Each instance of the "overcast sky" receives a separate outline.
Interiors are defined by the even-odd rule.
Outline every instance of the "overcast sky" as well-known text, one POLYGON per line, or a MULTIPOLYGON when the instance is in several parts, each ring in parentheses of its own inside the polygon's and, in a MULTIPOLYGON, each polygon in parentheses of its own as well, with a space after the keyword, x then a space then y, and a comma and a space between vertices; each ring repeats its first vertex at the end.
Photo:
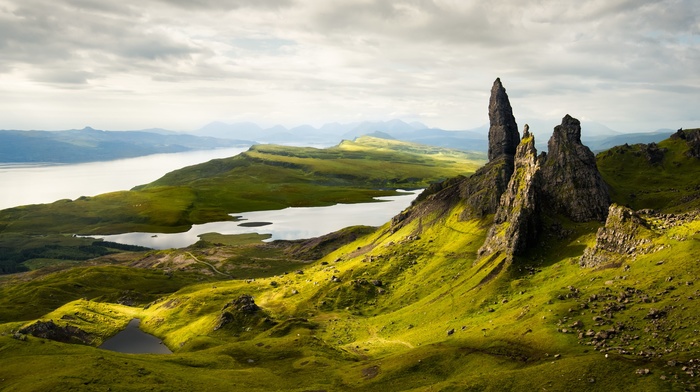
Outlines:
POLYGON ((64 129, 90 126, 101 129, 136 129, 159 127, 177 130, 195 130, 212 121, 251 121, 266 125, 281 124, 287 126, 400 118, 448 129, 468 129, 487 123, 488 94, 495 77, 500 77, 510 97, 518 124, 563 118, 567 113, 584 121, 597 121, 620 131, 649 131, 659 128, 700 127, 700 0, 597 0, 593 1, 447 0, 0 0, 0 129, 64 129))

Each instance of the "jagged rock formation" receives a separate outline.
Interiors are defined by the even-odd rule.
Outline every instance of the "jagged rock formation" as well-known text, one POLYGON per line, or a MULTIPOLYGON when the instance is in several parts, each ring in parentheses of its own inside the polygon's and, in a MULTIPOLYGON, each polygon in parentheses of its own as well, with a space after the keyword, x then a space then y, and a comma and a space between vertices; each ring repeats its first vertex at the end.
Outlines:
POLYGON ((562 214, 574 221, 581 222, 596 220, 605 221, 610 203, 609 191, 596 166, 595 156, 590 149, 581 143, 581 130, 580 121, 567 114, 562 120, 562 124, 554 128, 554 132, 548 143, 548 153, 541 156, 542 186, 543 198, 551 212, 562 214))
POLYGON ((492 87, 489 108, 491 124, 489 135, 489 162, 470 177, 460 177, 432 186, 419 197, 412 207, 392 219, 392 230, 398 230, 405 223, 437 212, 439 216, 446 213, 459 204, 464 208, 460 216, 462 220, 481 218, 494 213, 494 221, 479 252, 480 257, 502 251, 509 257, 521 255, 536 242, 541 229, 542 215, 563 215, 574 221, 581 222, 595 220, 605 221, 610 203, 608 189, 597 168, 594 153, 581 143, 581 126, 578 120, 568 115, 563 118, 562 124, 556 127, 548 143, 549 153, 538 157, 534 144, 534 137, 526 126, 521 141, 507 96, 499 78, 492 87))
POLYGON ((503 156, 514 156, 520 140, 518 129, 506 91, 501 83, 500 78, 497 78, 492 86, 489 104, 489 118, 490 122, 489 135, 489 144, 488 155, 489 161, 493 161, 503 156))
POLYGON ((598 230, 594 246, 586 248, 580 260, 580 265, 586 267, 595 267, 613 264, 636 254, 647 253, 653 249, 651 238, 655 235, 649 229, 647 222, 631 209, 613 204, 609 208, 609 212, 605 225, 598 230))
POLYGON ((65 343, 75 343, 89 345, 94 341, 93 336, 79 328, 75 326, 68 325, 61 327, 50 320, 48 321, 38 321, 30 325, 19 330, 19 333, 32 335, 36 337, 52 340, 65 343))
POLYGON ((688 155, 696 158, 700 159, 700 128, 696 129, 687 130, 679 129, 676 133, 671 136, 672 139, 678 139, 685 140, 689 147, 688 155))
POLYGON ((490 121, 489 138, 489 162, 469 177, 457 177, 432 186, 421 194, 412 208, 396 216, 392 221, 393 230, 396 230, 406 223, 428 211, 439 211, 445 213, 455 206, 458 202, 464 202, 465 208, 459 219, 465 220, 484 217, 491 214, 495 214, 499 205, 501 196, 505 190, 513 172, 514 158, 520 137, 507 94, 498 77, 492 86, 489 104, 489 117, 490 121))
POLYGON ((539 218, 539 172, 540 168, 535 145, 534 135, 530 134, 528 125, 525 125, 522 140, 517 148, 514 161, 514 172, 510 179, 506 190, 501 197, 499 206, 494 219, 494 223, 489 231, 485 242, 479 251, 480 255, 503 251, 509 256, 521 254, 536 240, 540 225, 539 218))

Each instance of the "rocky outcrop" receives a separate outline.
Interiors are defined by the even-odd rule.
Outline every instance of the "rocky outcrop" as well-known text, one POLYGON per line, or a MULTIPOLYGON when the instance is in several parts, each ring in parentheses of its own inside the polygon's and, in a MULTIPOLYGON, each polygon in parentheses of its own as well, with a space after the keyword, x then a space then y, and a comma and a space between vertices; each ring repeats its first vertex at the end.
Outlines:
POLYGON ((504 156, 511 157, 515 155, 517 147, 520 141, 520 137, 518 129, 506 91, 501 83, 500 78, 497 78, 492 86, 489 104, 489 118, 490 122, 489 135, 489 144, 488 155, 489 161, 494 161, 504 156))
POLYGON ((447 180, 441 183, 432 185, 418 197, 415 204, 409 209, 396 216, 392 221, 392 230, 397 230, 408 222, 419 217, 436 212, 440 215, 450 210, 459 203, 466 206, 459 219, 465 220, 484 217, 496 213, 499 205, 501 196, 505 190, 513 172, 514 158, 520 137, 506 90, 498 77, 492 86, 489 104, 489 117, 490 121, 488 163, 469 177, 459 177, 447 180))
POLYGON ((236 299, 231 301, 224 306, 218 318, 214 327, 214 331, 224 328, 232 329, 235 331, 248 331, 257 328, 266 329, 271 327, 276 324, 267 315, 254 301, 253 297, 244 293, 236 299))
POLYGON ((586 248, 580 260, 580 265, 586 267, 595 267, 611 265, 638 254, 649 253, 653 247, 651 239, 655 234, 650 230, 645 220, 632 210, 622 206, 613 204, 609 207, 609 211, 605 226, 598 230, 595 244, 591 247, 586 248))
POLYGON ((672 139, 679 139, 684 140, 688 144, 689 150, 687 153, 689 156, 700 159, 700 128, 696 129, 692 129, 688 130, 679 129, 676 133, 671 136, 672 139))
POLYGON ((480 255, 503 251, 509 256, 522 254, 526 249, 536 241, 540 225, 539 212, 540 208, 539 201, 540 186, 539 177, 540 168, 535 145, 534 135, 529 133, 529 128, 526 124, 523 134, 523 138, 517 148, 514 161, 514 172, 510 179, 506 190, 501 197, 499 206, 494 219, 494 223, 490 228, 485 242, 479 251, 480 255))
POLYGON ((657 144, 652 142, 652 143, 642 146, 642 151, 646 159, 649 163, 653 165, 657 165, 661 163, 665 156, 667 149, 663 148, 659 148, 657 144))
POLYGON ((19 330, 19 333, 32 335, 36 337, 52 340, 65 343, 73 343, 89 345, 93 343, 94 337, 81 329, 72 325, 60 326, 51 321, 38 321, 30 325, 19 330))
POLYGON ((579 120, 567 115, 562 119, 562 124, 555 127, 554 132, 548 143, 548 153, 541 156, 542 185, 542 193, 548 209, 552 212, 561 214, 577 222, 581 222, 597 220, 604 221, 607 215, 610 202, 609 191, 596 166, 595 156, 590 149, 581 143, 581 128, 579 120))
POLYGON ((513 172, 513 157, 502 157, 498 159, 490 162, 478 170, 470 177, 459 185, 459 198, 465 202, 465 208, 460 218, 465 220, 484 217, 497 212, 501 196, 506 189, 513 172))

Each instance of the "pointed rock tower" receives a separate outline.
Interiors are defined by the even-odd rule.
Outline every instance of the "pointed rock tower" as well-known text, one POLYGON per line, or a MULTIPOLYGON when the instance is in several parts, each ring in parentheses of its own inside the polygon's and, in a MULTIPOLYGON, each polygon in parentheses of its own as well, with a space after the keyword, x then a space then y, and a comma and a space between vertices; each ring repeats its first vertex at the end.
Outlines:
POLYGON ((567 114, 563 119, 561 125, 555 126, 553 134, 548 143, 548 152, 542 159, 542 188, 543 198, 552 212, 561 214, 577 222, 582 222, 595 220, 605 221, 611 201, 607 184, 603 180, 597 168, 595 157, 589 148, 581 143, 581 130, 580 121, 567 114))
POLYGON ((460 218, 464 219, 480 218, 486 215, 495 213, 499 205, 501 196, 505 190, 513 172, 516 150, 520 141, 520 137, 507 93, 498 77, 493 83, 489 103, 489 117, 490 121, 488 158, 489 162, 470 177, 469 181, 465 182, 461 188, 460 196, 467 201, 467 207, 460 218))
POLYGON ((516 149, 520 141, 517 124, 513 115, 512 108, 506 90, 503 86, 499 78, 497 78, 492 86, 489 104, 489 118, 490 122, 489 135, 489 144, 488 155, 489 161, 493 161, 501 157, 506 156, 512 157, 516 154, 516 149))
POLYGON ((445 214, 458 204, 463 204, 464 208, 459 218, 465 220, 484 217, 491 214, 496 214, 502 195, 505 191, 514 169, 514 158, 520 137, 508 97, 500 79, 496 79, 492 87, 489 108, 490 127, 489 134, 489 162, 469 177, 457 177, 432 185, 417 198, 414 206, 406 210, 392 219, 393 229, 397 229, 419 216, 431 213, 445 214))
POLYGON ((510 179, 506 190, 501 197, 499 206, 494 219, 494 223, 489 230, 485 243, 479 251, 480 255, 503 251, 507 256, 520 255, 537 240, 540 224, 540 213, 539 190, 540 186, 539 173, 540 169, 534 137, 529 131, 529 126, 525 125, 522 140, 518 146, 515 155, 514 172, 510 179))

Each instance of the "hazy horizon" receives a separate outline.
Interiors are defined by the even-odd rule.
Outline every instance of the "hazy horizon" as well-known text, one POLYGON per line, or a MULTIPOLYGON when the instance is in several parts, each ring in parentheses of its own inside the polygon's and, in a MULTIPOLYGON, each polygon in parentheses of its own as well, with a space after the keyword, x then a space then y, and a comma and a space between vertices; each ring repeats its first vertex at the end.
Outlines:
POLYGON ((568 113, 582 121, 598 122, 620 132, 688 127, 700 122, 700 3, 692 0, 587 1, 570 4, 550 0, 533 3, 505 0, 490 2, 442 0, 343 0, 326 3, 308 0, 241 0, 184 2, 179 0, 107 3, 97 0, 0 0, 3 57, 0 62, 1 129, 79 129, 85 126, 110 130, 160 128, 182 131, 197 129, 212 121, 294 125, 401 119, 450 130, 472 129, 488 123, 486 101, 493 81, 500 76, 509 94, 519 124, 535 119, 559 119, 568 113))

